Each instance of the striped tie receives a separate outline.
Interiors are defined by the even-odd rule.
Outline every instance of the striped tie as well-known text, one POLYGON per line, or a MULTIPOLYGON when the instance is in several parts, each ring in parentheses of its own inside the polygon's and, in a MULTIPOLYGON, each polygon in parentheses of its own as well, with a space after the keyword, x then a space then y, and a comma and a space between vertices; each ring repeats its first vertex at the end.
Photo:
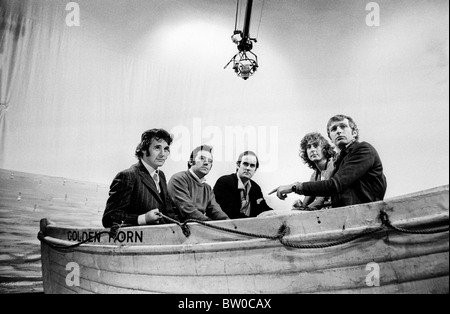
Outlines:
POLYGON ((246 216, 250 216, 250 209, 249 190, 249 186, 247 185, 245 185, 244 189, 242 189, 240 190, 241 198, 241 207, 240 212, 246 216))
POLYGON ((159 181, 159 176, 158 172, 154 172, 153 177, 152 177, 156 185, 156 187, 158 191, 159 194, 161 192, 160 189, 159 183, 160 179, 159 181))

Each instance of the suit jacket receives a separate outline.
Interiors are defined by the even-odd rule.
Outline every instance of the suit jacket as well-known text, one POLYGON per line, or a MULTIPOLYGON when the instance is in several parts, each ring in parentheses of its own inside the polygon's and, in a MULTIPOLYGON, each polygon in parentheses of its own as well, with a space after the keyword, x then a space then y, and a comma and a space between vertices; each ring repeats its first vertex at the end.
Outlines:
MULTIPOLYGON (((159 170, 161 193, 158 193, 156 184, 140 160, 138 163, 125 170, 118 173, 111 184, 108 198, 102 221, 104 227, 110 227, 115 223, 130 225, 138 225, 137 217, 151 210, 158 208, 161 213, 174 219, 178 220, 172 208, 172 203, 167 191, 167 185, 165 176, 163 172, 159 170)), ((166 219, 162 219, 161 223, 170 223, 166 219)))
POLYGON ((302 185, 302 191, 304 195, 328 196, 332 196, 332 207, 338 207, 373 202, 383 200, 387 187, 387 183, 386 178, 383 172, 383 167, 379 155, 373 146, 366 142, 355 142, 340 153, 334 164, 335 167, 334 172, 330 180, 315 182, 304 182, 302 185))
MULTIPOLYGON (((241 204, 241 199, 240 192, 238 188, 238 182, 237 173, 232 174, 223 176, 218 179, 214 187, 214 193, 216 197, 216 200, 219 204, 224 212, 228 215, 230 219, 243 218, 249 218, 240 212, 241 204)), ((261 212, 272 210, 272 208, 268 206, 263 196, 260 186, 255 181, 251 180, 251 188, 249 193, 250 205, 250 217, 257 217, 261 212)))

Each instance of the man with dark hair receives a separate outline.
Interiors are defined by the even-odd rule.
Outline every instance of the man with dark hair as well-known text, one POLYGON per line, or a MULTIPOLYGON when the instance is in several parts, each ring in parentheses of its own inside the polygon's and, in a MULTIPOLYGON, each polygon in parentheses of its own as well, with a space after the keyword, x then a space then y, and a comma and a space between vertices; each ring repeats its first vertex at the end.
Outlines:
POLYGON ((171 200, 168 194, 166 179, 164 173, 157 168, 163 166, 170 153, 170 145, 172 141, 171 135, 166 131, 162 129, 152 129, 144 132, 141 137, 141 141, 136 148, 135 155, 140 161, 129 168, 118 173, 111 184, 108 198, 102 221, 104 227, 110 227, 115 224, 126 225, 142 225, 164 223, 171 223, 164 218, 161 218, 160 213, 177 220, 177 217, 172 208, 171 200))
POLYGON ((211 170, 213 162, 212 151, 212 147, 207 145, 202 145, 193 150, 188 161, 188 170, 177 173, 169 180, 168 187, 169 194, 178 211, 181 220, 194 219, 202 221, 215 220, 219 220, 230 219, 222 210, 220 206, 216 201, 214 193, 212 189, 205 181, 205 177, 211 170))
POLYGON ((344 115, 337 115, 329 119, 327 126, 328 135, 338 151, 337 157, 334 163, 335 168, 330 179, 316 182, 297 182, 290 185, 281 186, 273 190, 268 194, 277 193, 278 198, 284 200, 290 192, 308 196, 331 196, 332 206, 337 207, 373 202, 383 200, 386 192, 387 184, 381 160, 377 152, 373 146, 366 142, 359 142, 359 130, 352 118, 344 115))
POLYGON ((251 151, 245 151, 239 155, 236 165, 236 172, 231 174, 220 177, 217 181, 214 187, 214 192, 217 201, 223 210, 231 219, 255 217, 264 212, 273 210, 267 204, 263 196, 261 188, 256 182, 251 179, 254 175, 259 167, 259 161, 257 155, 251 151))

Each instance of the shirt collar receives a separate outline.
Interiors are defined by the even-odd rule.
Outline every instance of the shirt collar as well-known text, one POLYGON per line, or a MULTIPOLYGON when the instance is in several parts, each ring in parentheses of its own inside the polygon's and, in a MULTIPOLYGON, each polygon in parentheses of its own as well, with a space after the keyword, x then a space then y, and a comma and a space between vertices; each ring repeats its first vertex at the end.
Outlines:
POLYGON ((251 181, 249 180, 244 184, 239 176, 237 172, 236 171, 236 175, 238 180, 238 189, 240 189, 245 190, 247 186, 250 191, 251 185, 251 181))
POLYGON ((206 182, 206 178, 204 177, 201 179, 198 177, 192 169, 191 167, 189 170, 189 171, 198 182, 202 184, 206 182))
POLYGON ((348 152, 349 148, 352 144, 356 142, 356 139, 354 139, 346 145, 345 148, 337 152, 333 159, 334 165, 336 166, 339 162, 340 164, 340 159, 344 157, 348 152))
POLYGON ((336 155, 336 156, 340 155, 340 154, 348 149, 352 144, 356 142, 356 139, 351 140, 348 144, 347 142, 346 146, 341 150, 338 150, 337 154, 336 155))
POLYGON ((155 173, 158 174, 159 174, 159 170, 155 169, 149 165, 143 160, 141 159, 142 162, 144 166, 151 176, 153 177, 155 173))
POLYGON ((351 140, 346 146, 345 149, 346 149, 356 141, 356 139, 351 140))

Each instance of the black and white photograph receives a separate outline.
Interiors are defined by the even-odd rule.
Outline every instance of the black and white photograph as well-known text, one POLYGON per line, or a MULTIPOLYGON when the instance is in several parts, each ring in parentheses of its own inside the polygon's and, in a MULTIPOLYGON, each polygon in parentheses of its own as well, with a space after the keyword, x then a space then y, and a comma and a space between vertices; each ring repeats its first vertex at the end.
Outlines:
POLYGON ((0 0, 0 294, 169 294, 168 310, 280 310, 276 295, 323 294, 449 294, 449 4, 446 0, 0 0))

